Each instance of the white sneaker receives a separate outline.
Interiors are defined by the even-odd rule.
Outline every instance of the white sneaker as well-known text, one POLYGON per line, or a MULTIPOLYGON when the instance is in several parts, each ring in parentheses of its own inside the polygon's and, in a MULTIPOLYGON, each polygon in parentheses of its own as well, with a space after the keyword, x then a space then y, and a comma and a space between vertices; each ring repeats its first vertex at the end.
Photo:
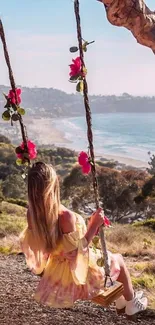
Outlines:
MULTIPOLYGON (((120 314, 125 313, 125 309, 127 304, 127 302, 124 297, 125 296, 122 296, 116 300, 116 306, 117 314, 120 314)), ((134 299, 135 298, 141 299, 143 296, 143 291, 137 291, 136 293, 135 291, 135 295, 134 299)))
POLYGON ((148 301, 146 297, 138 298, 136 295, 131 301, 127 301, 126 304, 125 312, 128 317, 129 318, 133 318, 131 317, 138 313, 144 311, 147 307, 148 301))

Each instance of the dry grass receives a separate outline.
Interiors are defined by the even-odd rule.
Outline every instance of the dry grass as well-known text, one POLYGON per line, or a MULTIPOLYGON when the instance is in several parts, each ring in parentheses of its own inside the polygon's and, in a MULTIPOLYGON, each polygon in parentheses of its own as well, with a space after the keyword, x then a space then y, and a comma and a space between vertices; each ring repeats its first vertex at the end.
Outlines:
POLYGON ((0 225, 1 239, 4 236, 11 235, 9 234, 17 235, 22 231, 26 224, 25 219, 20 217, 11 215, 1 214, 0 217, 0 225))
POLYGON ((9 215, 10 216, 14 216, 22 218, 26 216, 26 208, 23 207, 15 204, 10 203, 3 201, 1 205, 2 210, 3 214, 9 215))
POLYGON ((26 224, 26 217, 25 219, 26 213, 26 209, 17 205, 6 202, 2 202, 2 212, 0 215, 0 253, 8 254, 11 253, 19 252, 20 250, 18 239, 18 236, 23 229, 25 228, 26 224))
POLYGON ((155 276, 155 261, 151 261, 147 262, 143 261, 141 262, 137 262, 135 266, 134 265, 135 270, 150 274, 154 274, 155 276))
POLYGON ((132 282, 134 286, 134 287, 150 289, 155 289, 155 275, 152 274, 142 273, 139 277, 135 276, 137 277, 132 276, 132 282))
POLYGON ((21 251, 19 242, 18 237, 19 236, 15 236, 11 235, 12 236, 7 236, 3 238, 0 239, 0 253, 7 255, 10 254, 15 254, 20 252, 21 251))
POLYGON ((155 236, 153 230, 150 229, 142 226, 140 227, 136 227, 132 225, 125 225, 115 224, 113 228, 109 229, 107 232, 107 237, 108 247, 111 251, 116 252, 120 251, 118 252, 126 256, 131 256, 135 257, 144 256, 149 256, 150 258, 154 258, 155 256, 155 236))

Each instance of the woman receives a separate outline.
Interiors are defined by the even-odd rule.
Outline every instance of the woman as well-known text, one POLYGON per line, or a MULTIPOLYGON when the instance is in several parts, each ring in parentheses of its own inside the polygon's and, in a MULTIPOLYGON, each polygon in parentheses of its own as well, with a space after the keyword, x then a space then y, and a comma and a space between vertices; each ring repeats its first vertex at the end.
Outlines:
MULTIPOLYGON (((104 290, 104 284, 105 276, 103 268, 99 267, 96 262, 101 252, 94 253, 89 245, 97 230, 103 224, 104 218, 103 212, 100 208, 91 216, 91 220, 87 229, 82 217, 75 213, 65 208, 60 202, 60 191, 58 178, 55 171, 51 165, 38 162, 29 170, 28 179, 28 196, 29 206, 27 214, 28 226, 21 235, 20 239, 22 248, 26 258, 27 263, 33 273, 38 274, 43 274, 35 294, 35 298, 37 301, 56 308, 67 308, 72 306, 77 299, 90 300, 104 290)), ((124 287, 124 295, 116 301, 116 307, 119 313, 124 311, 129 317, 147 308, 147 299, 143 297, 143 292, 134 293, 129 273, 121 255, 117 254, 113 254, 109 252, 109 258, 112 280, 117 280, 123 283, 124 287)))

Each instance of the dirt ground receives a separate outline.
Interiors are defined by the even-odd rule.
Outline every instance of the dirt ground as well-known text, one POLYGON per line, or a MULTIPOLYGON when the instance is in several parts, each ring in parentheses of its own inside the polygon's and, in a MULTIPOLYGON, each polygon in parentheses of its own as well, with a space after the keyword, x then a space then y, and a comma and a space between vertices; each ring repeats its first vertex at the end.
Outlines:
MULTIPOLYGON (((41 306, 34 301, 32 296, 39 280, 39 277, 32 275, 26 267, 24 259, 22 255, 14 256, 6 256, 0 255, 0 325, 67 325, 71 324, 78 325, 97 325, 101 324, 108 325, 120 325, 133 324, 133 322, 128 321, 123 316, 117 317, 115 313, 114 306, 107 310, 104 310, 101 306, 95 305, 90 302, 79 302, 75 304, 74 308, 70 309, 57 309, 41 306)), ((155 324, 155 311, 148 310, 137 317, 136 322, 140 325, 155 324)))

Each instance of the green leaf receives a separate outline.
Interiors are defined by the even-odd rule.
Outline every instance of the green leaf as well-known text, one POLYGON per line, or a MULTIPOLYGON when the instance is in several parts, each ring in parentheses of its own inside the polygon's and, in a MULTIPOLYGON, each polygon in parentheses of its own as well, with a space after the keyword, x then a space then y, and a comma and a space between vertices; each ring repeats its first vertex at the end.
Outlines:
POLYGON ((12 120, 14 121, 18 121, 19 119, 18 115, 14 113, 12 116, 12 120))
POLYGON ((25 160, 24 162, 24 166, 28 167, 29 166, 29 162, 25 160))
POLYGON ((77 52, 78 51, 78 47, 76 46, 74 46, 70 48, 70 52, 73 53, 77 52))
POLYGON ((23 157, 29 160, 29 154, 25 152, 24 151, 23 157))
POLYGON ((17 146, 15 150, 16 154, 23 154, 24 151, 23 150, 20 146, 18 148, 17 146))
POLYGON ((92 246, 93 251, 96 255, 97 251, 97 250, 95 246, 92 246))
POLYGON ((7 101, 8 99, 8 97, 4 92, 3 95, 4 96, 7 101))
POLYGON ((84 46, 83 44, 83 51, 86 52, 87 52, 87 46, 84 46))
POLYGON ((19 107, 18 106, 17 110, 20 115, 25 115, 25 110, 23 108, 19 107))
POLYGON ((10 120, 10 114, 8 110, 6 111, 4 111, 4 113, 2 115, 3 120, 8 121, 10 120))
POLYGON ((24 163, 23 162, 22 159, 17 159, 16 162, 17 165, 20 166, 24 163))
POLYGON ((9 102, 8 101, 4 107, 5 108, 10 109, 11 107, 9 102))
POLYGON ((71 76, 69 80, 72 82, 75 82, 79 79, 80 75, 78 74, 74 76, 71 76))
POLYGON ((99 258, 97 261, 97 265, 100 267, 103 267, 104 265, 104 259, 103 258, 99 258))
POLYGON ((92 241, 95 246, 98 245, 99 241, 99 236, 94 236, 94 239, 93 237, 92 241))
POLYGON ((83 92, 83 87, 84 89, 83 85, 83 81, 81 81, 77 84, 76 89, 76 91, 79 92, 83 92))
POLYGON ((84 52, 87 52, 87 48, 88 42, 84 42, 84 44, 82 46, 84 52))
POLYGON ((19 120, 19 116, 15 113, 14 114, 13 113, 11 117, 12 121, 18 121, 19 120))
POLYGON ((11 105, 13 110, 16 111, 17 111, 17 105, 12 103, 11 105))

